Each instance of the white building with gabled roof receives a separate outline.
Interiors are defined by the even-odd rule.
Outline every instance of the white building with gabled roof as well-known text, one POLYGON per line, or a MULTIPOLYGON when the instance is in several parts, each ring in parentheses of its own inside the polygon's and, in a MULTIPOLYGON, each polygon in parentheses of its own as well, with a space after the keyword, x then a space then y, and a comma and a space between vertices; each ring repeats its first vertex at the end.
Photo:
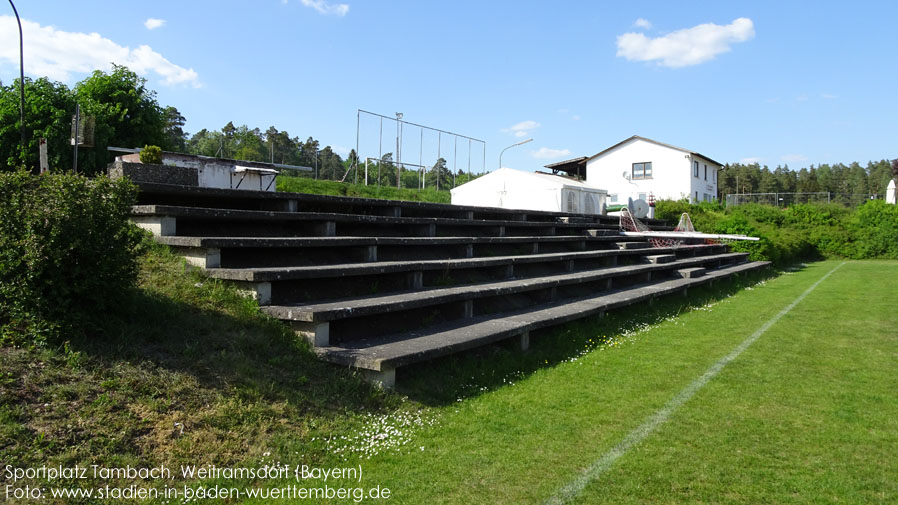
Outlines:
POLYGON ((588 184, 606 189, 608 193, 608 205, 626 204, 628 198, 648 200, 650 193, 656 200, 665 199, 675 200, 686 199, 693 203, 718 200, 718 171, 724 168, 722 164, 697 152, 638 136, 633 136, 592 156, 573 159, 545 166, 555 172, 584 173, 588 184))
POLYGON ((586 214, 601 214, 605 207, 607 191, 570 177, 537 172, 527 172, 506 168, 501 168, 451 190, 451 203, 457 205, 493 207, 512 209, 545 211, 586 214))

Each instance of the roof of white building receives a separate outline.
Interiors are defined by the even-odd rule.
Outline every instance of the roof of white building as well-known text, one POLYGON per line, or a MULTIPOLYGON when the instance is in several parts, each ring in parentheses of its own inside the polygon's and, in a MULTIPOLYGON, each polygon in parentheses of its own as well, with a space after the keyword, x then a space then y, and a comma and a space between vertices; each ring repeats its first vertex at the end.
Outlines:
POLYGON ((593 159, 622 145, 635 140, 641 140, 665 147, 673 149, 699 157, 717 165, 722 166, 724 165, 711 158, 694 151, 669 144, 664 143, 636 135, 634 135, 598 153, 587 158, 587 160, 593 159))
POLYGON ((669 144, 664 143, 636 135, 634 135, 610 147, 591 156, 583 156, 546 165, 544 166, 550 169, 554 172, 566 172, 572 174, 582 173, 583 169, 588 161, 595 158, 620 146, 634 140, 641 140, 683 152, 698 157, 722 167, 724 165, 711 158, 694 151, 669 144))
POLYGON ((527 172, 503 167, 458 187, 452 190, 462 188, 466 186, 473 187, 477 186, 478 180, 484 183, 490 179, 503 178, 512 178, 537 182, 544 186, 548 185, 553 187, 560 188, 566 187, 582 189, 597 192, 607 193, 607 191, 596 187, 585 182, 562 176, 539 172, 527 172))

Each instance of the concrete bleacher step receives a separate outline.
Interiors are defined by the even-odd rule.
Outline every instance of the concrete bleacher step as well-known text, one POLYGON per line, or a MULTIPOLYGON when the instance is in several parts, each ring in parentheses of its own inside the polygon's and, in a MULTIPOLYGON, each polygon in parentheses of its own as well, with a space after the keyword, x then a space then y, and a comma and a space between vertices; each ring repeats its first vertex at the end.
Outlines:
POLYGON ((646 249, 653 248, 651 244, 645 241, 618 241, 617 246, 621 249, 646 249))
MULTIPOLYGON (((396 367, 512 337, 520 338, 522 347, 527 347, 530 331, 609 310, 765 266, 761 263, 747 263, 747 253, 730 253, 728 246, 688 240, 678 247, 653 247, 645 237, 624 237, 619 232, 619 217, 272 192, 203 188, 140 182, 139 205, 133 207, 133 220, 191 262, 204 268, 210 277, 231 281, 260 301, 265 312, 290 324, 297 332, 309 337, 322 359, 366 370, 376 382, 393 385, 396 367)), ((662 221, 644 220, 654 230, 672 230, 662 221)))
POLYGON ((660 254, 658 255, 650 255, 644 256, 644 259, 650 263, 655 264, 659 264, 668 263, 676 261, 676 254, 660 254))
POLYGON ((599 229, 590 228, 586 229, 586 234, 593 236, 617 236, 621 240, 625 240, 625 237, 621 236, 618 229, 599 229))
POLYGON ((614 237, 579 235, 522 237, 291 237, 287 238, 269 237, 219 237, 169 236, 157 237, 157 242, 168 245, 194 265, 206 268, 264 266, 284 266, 298 264, 330 264, 349 261, 364 262, 433 259, 447 259, 536 254, 546 253, 618 249, 614 237))
MULTIPOLYGON (((252 210, 295 211, 326 213, 365 214, 398 217, 445 217, 458 219, 556 222, 560 215, 556 212, 453 205, 427 202, 388 200, 298 193, 224 189, 144 182, 138 182, 140 204, 161 204, 179 206, 195 206, 252 210)), ((563 217, 617 227, 619 220, 617 216, 565 213, 563 217)), ((654 228, 667 225, 665 221, 645 219, 645 223, 654 228)))
POLYGON ((586 229, 599 228, 616 229, 616 225, 591 223, 568 223, 501 220, 478 220, 426 217, 398 217, 378 215, 269 211, 162 205, 137 205, 132 207, 132 218, 138 225, 160 236, 204 236, 228 233, 241 236, 419 236, 423 237, 465 235, 478 235, 505 236, 586 234, 586 229))
POLYGON ((703 276, 706 272, 706 269, 702 267, 695 267, 691 268, 687 268, 677 269, 677 274, 682 278, 695 278, 703 276))
MULTIPOLYGON (((353 319, 357 321, 354 327, 357 331, 360 327, 366 336, 377 332, 377 317, 389 314, 411 324, 416 324, 409 312, 424 307, 437 307, 444 318, 449 313, 451 318, 467 318, 489 312, 490 306, 501 300, 505 306, 512 305, 508 302, 513 296, 527 295, 517 303, 522 305, 581 296, 585 294, 618 288, 626 285, 673 277, 679 269, 700 264, 741 260, 740 254, 726 253, 718 255, 685 258, 669 264, 643 264, 603 268, 595 270, 548 276, 408 291, 306 304, 278 305, 262 307, 263 311, 278 319, 290 322, 296 330, 304 332, 317 345, 327 345, 332 336, 338 336, 342 339, 352 338, 352 335, 336 335, 328 323, 353 319), (371 318, 370 324, 357 322, 363 318, 371 318)), ((390 332, 395 325, 383 329, 390 332)))
MULTIPOLYGON (((457 277, 454 282, 463 282, 470 278, 509 279, 516 276, 524 277, 543 272, 561 273, 590 268, 613 266, 618 263, 618 258, 630 256, 638 259, 645 250, 636 249, 632 250, 605 250, 478 258, 365 262, 328 265, 314 265, 279 267, 233 268, 207 268, 207 274, 214 278, 245 283, 247 288, 258 291, 257 298, 260 304, 278 304, 290 301, 289 294, 279 294, 278 289, 272 290, 272 284, 313 279, 342 280, 341 289, 350 294, 353 287, 348 279, 355 277, 364 277, 368 280, 379 278, 384 281, 383 287, 396 286, 407 289, 417 289, 448 281, 450 277, 457 277)), ((682 246, 675 250, 685 256, 702 253, 694 258, 702 262, 743 260, 747 253, 730 253, 717 259, 701 259, 705 255, 725 250, 727 246, 717 245, 682 246)))
POLYGON ((723 267, 709 272, 703 277, 674 279, 605 292, 597 296, 546 304, 515 312, 465 319, 389 336, 348 342, 341 345, 320 346, 315 349, 316 353, 327 361, 366 370, 371 378, 389 388, 395 384, 395 369, 399 367, 481 346, 511 337, 519 337, 524 348, 529 344, 529 332, 534 330, 604 313, 609 310, 677 292, 685 292, 688 288, 768 266, 770 262, 752 262, 723 267))

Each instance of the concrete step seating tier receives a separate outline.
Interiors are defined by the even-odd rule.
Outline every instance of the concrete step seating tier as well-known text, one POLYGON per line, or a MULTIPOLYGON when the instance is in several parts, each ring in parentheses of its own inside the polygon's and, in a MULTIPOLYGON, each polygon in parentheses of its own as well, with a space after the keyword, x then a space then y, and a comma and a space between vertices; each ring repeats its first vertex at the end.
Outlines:
MULTIPOLYGON (((531 331, 633 304, 767 266, 767 262, 748 262, 746 253, 730 253, 727 246, 690 241, 678 247, 656 248, 640 237, 623 237, 617 233, 617 217, 455 206, 451 205, 140 183, 139 205, 133 207, 133 220, 213 277, 235 282, 259 301, 263 311, 291 325, 299 333, 310 340, 321 359, 363 370, 370 379, 391 388, 395 384, 396 368, 513 337, 526 349, 531 331)), ((659 221, 652 221, 652 229, 671 229, 659 221)))

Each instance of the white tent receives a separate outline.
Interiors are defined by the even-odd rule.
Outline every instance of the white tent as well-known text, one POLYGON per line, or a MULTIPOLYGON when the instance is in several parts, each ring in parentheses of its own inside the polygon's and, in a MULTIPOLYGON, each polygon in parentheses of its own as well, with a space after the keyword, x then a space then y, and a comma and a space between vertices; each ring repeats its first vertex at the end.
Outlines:
POLYGON ((896 199, 898 199, 898 188, 896 188, 896 183, 895 179, 892 179, 889 184, 887 189, 886 196, 886 202, 892 204, 896 204, 896 199))
POLYGON ((501 168, 451 190, 451 203, 457 205, 497 207, 501 208, 591 214, 604 214, 607 191, 600 189, 570 178, 551 174, 525 172, 507 168, 501 168))

